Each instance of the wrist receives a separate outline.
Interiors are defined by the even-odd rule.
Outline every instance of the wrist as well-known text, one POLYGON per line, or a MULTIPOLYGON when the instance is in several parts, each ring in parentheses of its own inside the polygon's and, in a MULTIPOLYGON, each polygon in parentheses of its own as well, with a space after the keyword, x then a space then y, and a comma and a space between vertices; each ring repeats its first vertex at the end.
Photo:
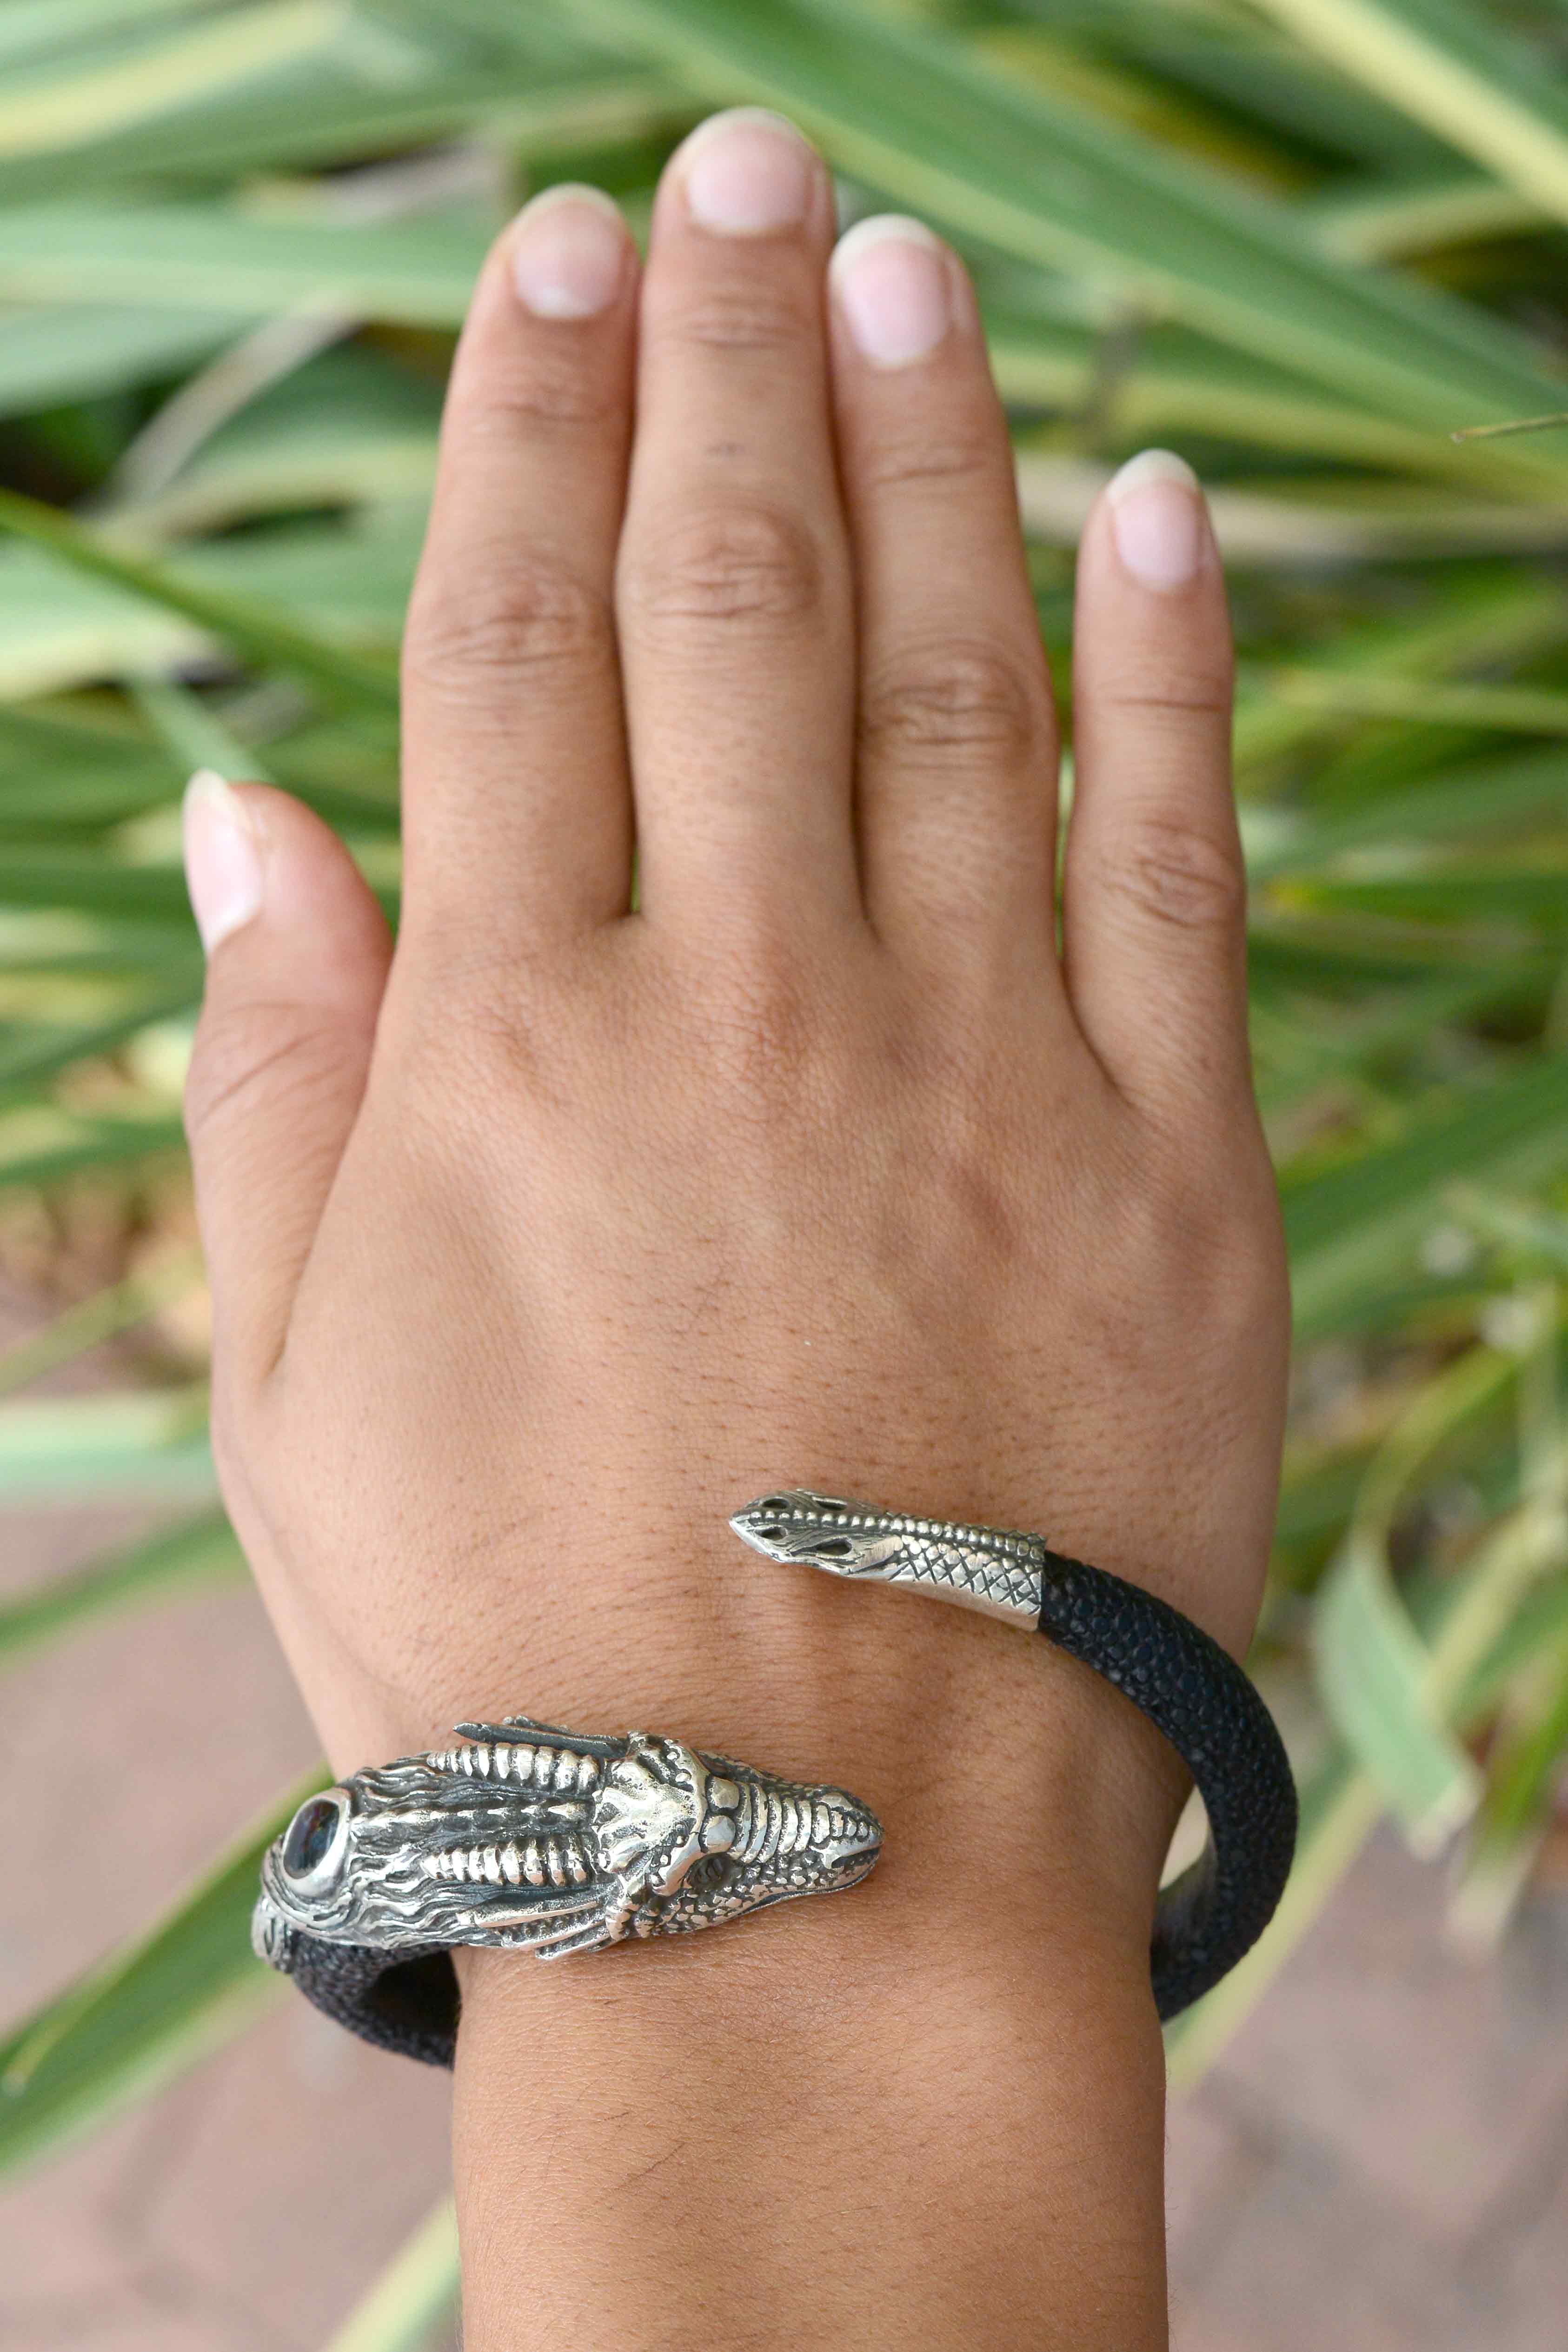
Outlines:
POLYGON ((459 1956, 464 2001, 456 2079, 455 2166, 465 2254, 465 2341, 474 2352, 509 2352, 552 2341, 651 2352, 679 2344, 944 2352, 980 2342, 1140 2352, 1164 2345, 1162 2183, 1163 2060, 1142 1950, 1065 1898, 1023 1934, 1007 1906, 981 1917, 900 1902, 784 1905, 732 1936, 700 1936, 545 1970, 472 1950, 459 1956), (1094 2272, 1097 2332, 1051 2332, 1061 2301, 1061 2234, 1041 2230, 1043 2213, 1071 2215, 1070 2237, 1094 2272))

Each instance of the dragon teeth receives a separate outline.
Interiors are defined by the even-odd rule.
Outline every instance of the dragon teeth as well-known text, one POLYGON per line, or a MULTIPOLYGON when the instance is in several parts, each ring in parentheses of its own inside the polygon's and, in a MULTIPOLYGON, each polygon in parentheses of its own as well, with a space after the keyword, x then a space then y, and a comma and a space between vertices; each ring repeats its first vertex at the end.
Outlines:
POLYGON ((531 1838, 525 1843, 522 1855, 523 1874, 530 1885, 538 1885, 544 1884, 546 1874, 538 1840, 531 1838))
POLYGON ((522 1877, 522 1867, 518 1847, 513 1843, 500 1849, 500 1858, 501 1868, 508 1882, 514 1885, 521 1884, 522 1877))

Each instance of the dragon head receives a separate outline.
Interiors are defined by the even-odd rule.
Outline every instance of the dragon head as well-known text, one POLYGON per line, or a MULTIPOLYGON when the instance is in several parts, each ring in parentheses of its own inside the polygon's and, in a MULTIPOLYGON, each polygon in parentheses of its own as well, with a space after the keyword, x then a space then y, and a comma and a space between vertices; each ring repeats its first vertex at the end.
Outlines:
POLYGON ((880 1852, 881 1826, 859 1801, 839 1789, 805 1787, 657 1735, 589 1738, 514 1717, 498 1725, 459 1726, 470 1744, 358 1774, 303 1803, 265 1857, 253 1936, 263 1957, 278 1960, 291 1933, 328 1943, 407 1950, 460 1943, 514 1947, 553 1958, 637 1936, 690 1932, 799 1895, 849 1886, 870 1872, 880 1852))

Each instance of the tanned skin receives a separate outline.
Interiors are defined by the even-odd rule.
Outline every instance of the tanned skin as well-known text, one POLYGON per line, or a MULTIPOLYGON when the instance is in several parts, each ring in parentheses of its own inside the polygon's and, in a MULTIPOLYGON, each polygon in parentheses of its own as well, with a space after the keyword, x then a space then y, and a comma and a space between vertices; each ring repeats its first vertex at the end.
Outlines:
POLYGON ((1253 1627, 1276 1498, 1288 1309, 1275 1195, 1251 1093, 1243 995, 1244 879, 1227 771, 1231 661, 1221 573, 1201 496, 1173 460, 1146 461, 1089 515, 1078 569, 1074 803, 1056 919, 1058 732, 1024 559, 1007 437, 965 271, 919 230, 856 231, 836 267, 830 175, 787 126, 749 116, 703 127, 664 173, 646 264, 605 199, 555 191, 501 236, 479 281, 450 384, 432 519, 405 638, 404 917, 396 946, 346 849, 295 799, 258 784, 194 789, 186 833, 194 897, 211 957, 187 1107, 216 1313, 214 1429, 225 1495, 291 1664, 339 1773, 442 1742, 454 1720, 519 1710, 589 1730, 644 1727, 860 1793, 887 1824, 885 1857, 866 1885, 711 1934, 561 1964, 465 1953, 454 2136, 468 2352, 973 2352, 976 2346, 1149 2352, 1163 2345, 1163 2057, 1147 1972, 1152 1901, 1184 1779, 1156 1734, 1092 1673, 1004 1625, 746 1555, 725 1517, 769 1487, 796 1483, 924 1513, 1020 1527, 1163 1594, 1239 1655, 1253 1627))

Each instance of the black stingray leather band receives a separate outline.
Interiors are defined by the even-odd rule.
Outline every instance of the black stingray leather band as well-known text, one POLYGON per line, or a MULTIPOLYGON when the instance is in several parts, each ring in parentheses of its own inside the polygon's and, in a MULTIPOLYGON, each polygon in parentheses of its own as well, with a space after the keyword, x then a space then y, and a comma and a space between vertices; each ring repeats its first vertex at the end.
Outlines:
POLYGON ((1185 1760, 1209 1815, 1209 1842, 1199 1860, 1159 1894, 1151 1954, 1154 1997, 1162 2021, 1175 2016, 1215 1985, 1255 1943, 1273 1915, 1291 1868, 1299 1822, 1294 1780, 1274 1720, 1246 1674, 1203 1629, 1162 1600, 1107 1572, 1047 1551, 1039 1632, 1123 1691, 1185 1760))
MULTIPOLYGON (((304 1805, 266 1858, 253 1929, 258 1950, 329 2015, 374 2044, 437 2064, 453 2063, 459 2006, 450 1948, 466 1943, 557 1958, 654 1935, 691 1933, 798 1895, 846 1888, 869 1874, 880 1851, 882 1826, 861 1801, 838 1787, 797 1784, 660 1734, 583 1735, 520 1716, 458 1726, 462 1745, 362 1773, 304 1805)), ((1111 1683, 1148 1717, 1186 1762, 1207 1811, 1211 1838, 1201 1859, 1158 1895, 1151 1957, 1153 1996, 1162 2020, 1171 2018, 1214 1986, 1262 1934, 1289 1875, 1298 1822, 1295 1786, 1275 1724, 1245 1673, 1204 1631, 1164 1601, 1113 1575, 1053 1551, 1039 1536, 889 1513, 805 1489, 782 1489, 735 1515, 731 1528, 765 1556, 925 1592, 1038 1632, 1111 1683)))

